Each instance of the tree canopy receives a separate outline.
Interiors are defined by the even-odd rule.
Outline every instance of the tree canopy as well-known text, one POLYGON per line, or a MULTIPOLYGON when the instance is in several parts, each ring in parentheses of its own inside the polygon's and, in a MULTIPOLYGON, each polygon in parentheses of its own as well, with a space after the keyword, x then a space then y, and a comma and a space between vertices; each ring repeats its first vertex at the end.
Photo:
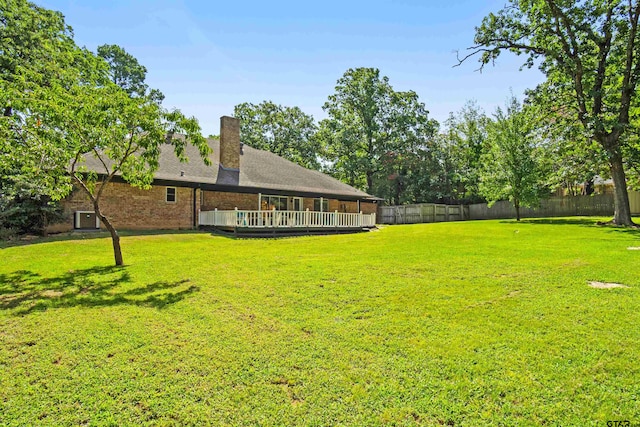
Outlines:
POLYGON ((243 103, 235 106, 233 115, 240 120, 241 132, 241 140, 251 147, 272 152, 295 163, 308 168, 318 170, 320 166, 320 148, 315 136, 317 127, 312 116, 304 113, 299 107, 289 107, 276 104, 270 101, 264 101, 259 104, 243 103))
MULTIPOLYGON (((638 20, 640 16, 640 2, 617 0, 606 1, 592 0, 571 1, 567 0, 511 0, 502 10, 488 15, 476 30, 475 44, 461 61, 478 54, 481 66, 494 62, 503 51, 510 51, 525 57, 524 66, 538 66, 548 79, 536 89, 535 100, 554 112, 561 123, 564 118, 581 123, 584 136, 583 141, 595 140, 605 152, 615 187, 615 208, 614 223, 632 226, 624 165, 626 135, 635 120, 635 107, 638 103, 636 87, 640 76, 640 37, 638 33, 638 20)), ((590 150, 587 142, 583 149, 590 150)))
POLYGON ((414 91, 398 92, 392 89, 388 78, 380 75, 379 70, 374 68, 358 68, 347 70, 337 83, 334 93, 323 106, 329 117, 320 123, 319 137, 323 143, 325 153, 330 164, 329 171, 338 178, 356 187, 375 194, 377 181, 400 179, 406 173, 411 162, 420 147, 425 147, 427 142, 435 133, 438 123, 428 118, 428 112, 414 91))
POLYGON ((482 157, 482 167, 480 171, 480 178, 479 189, 490 205, 499 200, 508 200, 512 202, 516 211, 516 219, 520 221, 520 206, 534 206, 545 193, 545 176, 540 159, 539 148, 536 141, 534 122, 525 109, 524 111, 514 96, 508 103, 505 110, 498 108, 495 115, 495 121, 488 126, 486 149, 482 157))
POLYGON ((183 161, 185 144, 191 143, 197 146, 205 160, 210 150, 195 119, 186 117, 177 110, 168 111, 161 106, 159 92, 147 90, 144 80, 146 69, 122 49, 112 46, 102 52, 117 52, 106 62, 100 57, 75 45, 71 30, 65 23, 62 15, 21 0, 13 0, 0 10, 0 64, 0 102, 5 112, 0 121, 0 144, 4 144, 0 161, 2 177, 16 184, 26 180, 37 187, 39 193, 56 200, 70 194, 73 182, 86 192, 98 216, 111 233, 116 265, 123 264, 118 233, 100 207, 101 194, 114 176, 119 175, 133 186, 148 188, 157 169, 161 144, 167 143, 172 145, 178 157, 183 161), (83 167, 83 160, 89 155, 98 158, 105 170, 90 171, 83 167))

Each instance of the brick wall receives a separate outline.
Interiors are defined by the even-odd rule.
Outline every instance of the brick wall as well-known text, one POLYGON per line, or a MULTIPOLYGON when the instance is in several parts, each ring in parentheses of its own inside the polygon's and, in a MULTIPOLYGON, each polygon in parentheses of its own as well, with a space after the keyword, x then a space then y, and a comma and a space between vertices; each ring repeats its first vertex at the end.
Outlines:
MULTIPOLYGON (((190 188, 176 187, 176 203, 166 202, 166 186, 154 186, 149 190, 142 190, 125 183, 115 183, 111 182, 105 190, 101 198, 101 209, 104 215, 108 217, 117 229, 187 229, 193 227, 193 212, 194 190, 190 188)), ((50 232, 73 230, 74 211, 94 211, 93 206, 88 198, 82 190, 76 189, 63 203, 65 218, 63 223, 51 225, 50 232)), ((199 209, 199 190, 196 190, 196 209, 199 209)))
POLYGON ((216 209, 221 210, 234 210, 236 207, 241 210, 258 210, 258 194, 250 194, 210 191, 203 191, 203 197, 202 210, 212 210, 216 209))
MULTIPOLYGON (((166 186, 154 186, 149 190, 141 190, 124 183, 110 183, 102 196, 101 207, 104 214, 109 217, 117 229, 187 229, 193 227, 193 216, 194 190, 190 188, 176 187, 176 203, 166 202, 166 186)), ((258 194, 249 194, 213 191, 203 191, 196 189, 195 200, 197 210, 232 210, 236 208, 243 210, 258 210, 258 194)), ((71 231, 74 227, 74 211, 94 211, 93 206, 82 190, 76 189, 63 203, 65 217, 62 223, 53 224, 48 228, 49 232, 71 231)), ((329 198, 329 211, 356 213, 358 204, 354 201, 343 201, 329 198)), ((377 205, 373 203, 360 202, 360 210, 365 214, 377 212, 377 205)), ((314 210, 314 198, 303 198, 303 209, 314 210)))
POLYGON ((220 118, 220 151, 219 156, 221 165, 226 168, 239 169, 240 145, 240 123, 239 119, 226 116, 220 118))
POLYGON ((360 208, 363 214, 366 214, 377 213, 377 209, 378 205, 375 203, 371 202, 367 202, 361 201, 360 206, 360 208))

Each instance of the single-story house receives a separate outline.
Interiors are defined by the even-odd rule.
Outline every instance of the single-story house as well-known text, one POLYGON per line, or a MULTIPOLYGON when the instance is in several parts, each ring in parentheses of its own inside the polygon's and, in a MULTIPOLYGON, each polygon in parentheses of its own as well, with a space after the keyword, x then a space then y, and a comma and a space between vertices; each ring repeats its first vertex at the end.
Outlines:
MULTIPOLYGON (((239 120, 225 115, 221 120, 220 139, 207 139, 213 151, 210 156, 212 166, 206 165, 195 147, 187 147, 188 163, 181 163, 175 155, 171 146, 167 145, 162 148, 158 168, 150 190, 134 188, 116 176, 106 189, 101 198, 101 209, 118 229, 186 229, 200 226, 259 227, 343 227, 357 228, 375 225, 375 215, 380 199, 361 191, 320 172, 307 169, 272 153, 241 144, 239 120)), ((100 223, 86 194, 78 188, 63 203, 68 222, 53 226, 52 232, 67 229, 100 229, 100 223)), ((87 167, 100 173, 100 165, 96 159, 86 158, 87 167)))

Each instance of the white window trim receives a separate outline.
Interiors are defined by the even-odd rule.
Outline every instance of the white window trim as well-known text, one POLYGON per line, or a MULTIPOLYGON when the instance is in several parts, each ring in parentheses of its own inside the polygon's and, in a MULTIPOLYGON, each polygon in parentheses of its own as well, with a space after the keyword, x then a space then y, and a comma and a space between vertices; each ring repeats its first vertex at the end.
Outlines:
POLYGON ((178 192, 177 191, 177 187, 174 187, 168 186, 166 187, 165 188, 165 202, 168 203, 174 204, 177 203, 177 196, 178 192), (167 200, 168 196, 168 190, 171 188, 175 189, 174 190, 174 201, 169 201, 167 200))
POLYGON ((314 203, 315 205, 315 200, 320 200, 320 211, 318 212, 330 212, 329 209, 329 199, 322 197, 318 198, 314 198, 314 203), (325 200, 327 203, 327 211, 323 210, 323 206, 325 200))
POLYGON ((303 211, 304 209, 304 199, 301 197, 291 197, 292 205, 292 210, 294 210, 295 202, 297 200, 299 200, 300 204, 300 208, 299 211, 303 211))
POLYGON ((287 196, 275 195, 271 195, 265 194, 264 196, 261 192, 259 195, 259 201, 260 205, 259 208, 260 212, 262 210, 261 205, 263 200, 269 200, 270 196, 271 197, 282 199, 285 199, 288 207, 289 199, 289 197, 287 196))
MULTIPOLYGON (((80 215, 83 214, 95 214, 95 211, 75 211, 75 216, 74 220, 75 226, 76 229, 80 229, 80 215)), ((96 213, 96 229, 100 229, 100 220, 96 213)))

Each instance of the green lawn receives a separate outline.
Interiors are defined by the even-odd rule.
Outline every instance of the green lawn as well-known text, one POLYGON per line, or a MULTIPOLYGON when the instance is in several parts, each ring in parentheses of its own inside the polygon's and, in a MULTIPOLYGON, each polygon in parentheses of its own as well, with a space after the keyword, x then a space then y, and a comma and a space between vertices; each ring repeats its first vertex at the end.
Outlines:
POLYGON ((238 240, 202 233, 126 236, 122 239, 126 268, 111 267, 112 253, 107 237, 49 241, 0 249, 0 425, 453 425, 457 426, 518 425, 605 426, 607 420, 627 420, 640 424, 640 252, 626 248, 640 245, 640 232, 597 227, 594 218, 522 222, 494 221, 395 226, 364 234, 259 240, 238 240), (587 287, 588 280, 623 283, 630 288, 604 290, 587 287))

